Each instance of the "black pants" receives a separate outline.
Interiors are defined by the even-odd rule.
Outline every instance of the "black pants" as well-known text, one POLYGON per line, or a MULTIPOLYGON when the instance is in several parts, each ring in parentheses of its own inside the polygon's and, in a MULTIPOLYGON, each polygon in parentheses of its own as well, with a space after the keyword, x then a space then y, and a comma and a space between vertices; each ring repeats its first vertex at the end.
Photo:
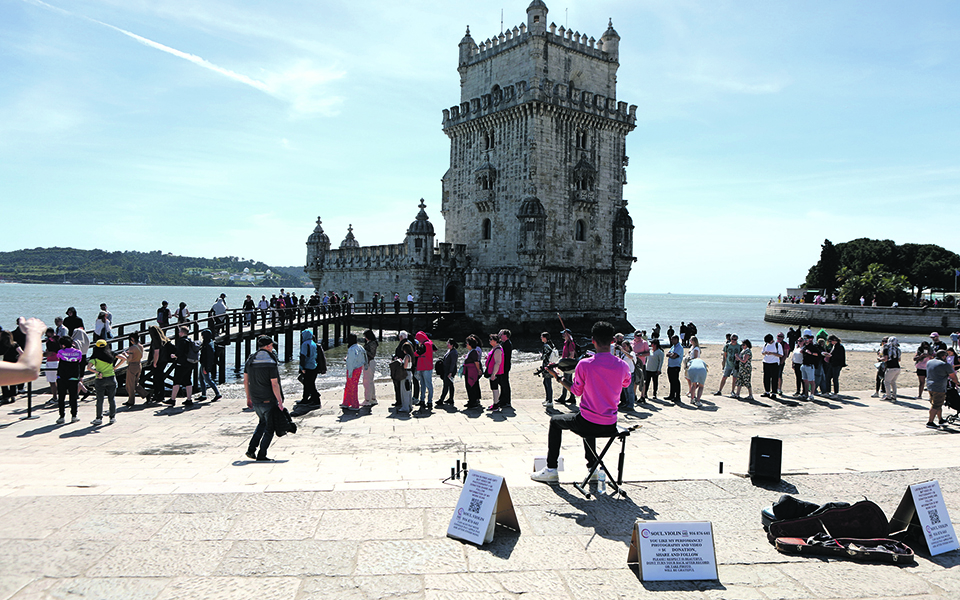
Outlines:
POLYGON ((653 394, 654 398, 658 394, 659 379, 660 371, 650 371, 644 370, 644 381, 643 396, 645 399, 648 395, 648 391, 652 381, 653 389, 653 394))
POLYGON ((453 381, 447 376, 442 377, 442 390, 439 402, 447 401, 452 405, 454 398, 454 388, 453 381))
POLYGON ((500 394, 498 404, 502 407, 506 407, 511 405, 511 390, 509 376, 509 372, 505 372, 502 374, 497 376, 497 383, 499 384, 500 394))
MULTIPOLYGON (((559 397, 558 402, 564 402, 567 396, 567 387, 561 386, 561 390, 562 390, 560 398, 559 397)), ((565 383, 569 386, 573 384, 572 375, 568 374, 564 374, 562 378, 565 383)), ((575 397, 571 392, 571 402, 577 402, 575 397)))
POLYGON ((776 394, 780 370, 779 362, 777 363, 763 363, 763 380, 764 392, 776 394))
POLYGON ((309 404, 320 404, 320 395, 316 386, 316 381, 318 374, 318 369, 304 369, 303 374, 303 393, 302 402, 309 404))
POLYGON ((583 438, 585 457, 588 469, 592 469, 595 462, 591 453, 590 448, 596 453, 596 437, 612 437, 619 434, 616 424, 606 425, 595 424, 587 420, 578 413, 571 412, 553 416, 550 421, 548 441, 547 467, 557 469, 561 446, 563 430, 570 430, 583 438))
POLYGON ((839 393, 839 377, 843 367, 837 367, 833 366, 831 370, 828 380, 828 387, 831 381, 832 383, 832 391, 835 395, 839 393))
POLYGON ((477 380, 473 385, 469 384, 466 377, 464 377, 465 389, 467 395, 468 401, 467 407, 472 408, 481 406, 481 394, 480 381, 482 378, 477 380))
POLYGON ((674 400, 680 400, 680 373, 681 367, 668 367, 667 372, 669 384, 669 395, 667 399, 674 400))
POLYGON ((72 417, 76 417, 78 409, 78 396, 79 380, 65 380, 60 379, 58 382, 58 405, 60 418, 65 418, 65 400, 68 393, 72 417))
POLYGON ((793 363, 793 369, 795 374, 796 382, 796 395, 799 395, 803 393, 803 387, 801 369, 801 363, 793 363))
POLYGON ((259 418, 258 424, 248 446, 248 451, 252 454, 256 453, 258 459, 267 459, 267 450, 273 438, 275 429, 274 415, 276 414, 274 404, 254 401, 253 407, 259 418))

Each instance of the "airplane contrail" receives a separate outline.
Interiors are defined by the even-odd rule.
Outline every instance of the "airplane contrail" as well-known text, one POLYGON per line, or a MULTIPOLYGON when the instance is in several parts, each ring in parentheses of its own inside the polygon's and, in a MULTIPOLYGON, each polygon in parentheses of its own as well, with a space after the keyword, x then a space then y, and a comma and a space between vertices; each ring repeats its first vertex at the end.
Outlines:
POLYGON ((26 2, 67 15, 81 18, 111 29, 131 38, 142 44, 183 59, 202 67, 220 74, 264 92, 272 95, 274 91, 267 84, 244 75, 214 64, 199 56, 181 51, 104 22, 59 8, 38 0, 23 0, 26 2))

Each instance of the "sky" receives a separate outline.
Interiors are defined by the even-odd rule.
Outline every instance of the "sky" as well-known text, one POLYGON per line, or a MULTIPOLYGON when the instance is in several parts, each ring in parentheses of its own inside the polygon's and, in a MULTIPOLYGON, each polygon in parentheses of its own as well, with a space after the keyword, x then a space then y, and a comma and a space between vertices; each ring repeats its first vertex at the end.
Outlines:
MULTIPOLYGON (((449 164, 449 142, 441 128, 442 110, 459 103, 458 44, 467 25, 478 42, 501 32, 524 21, 529 0, 494 3, 468 1, 186 0, 0 0, 0 208, 5 226, 0 250, 55 246, 250 258, 281 266, 304 264, 306 242, 318 215, 335 246, 351 224, 361 245, 400 243, 422 197, 441 240, 440 179, 449 164)), ((617 99, 638 105, 636 129, 626 138, 629 163, 624 194, 635 225, 636 257, 627 292, 775 295, 802 282, 826 238, 836 243, 864 237, 939 244, 960 253, 950 229, 960 190, 960 4, 954 1, 738 0, 548 1, 548 21, 600 38, 610 17, 621 38, 617 99)))

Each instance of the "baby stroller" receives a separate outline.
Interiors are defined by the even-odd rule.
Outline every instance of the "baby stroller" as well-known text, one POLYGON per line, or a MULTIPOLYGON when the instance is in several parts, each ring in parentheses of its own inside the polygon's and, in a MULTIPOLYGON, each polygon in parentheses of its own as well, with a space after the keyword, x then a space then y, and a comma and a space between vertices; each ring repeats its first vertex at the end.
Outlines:
POLYGON ((960 392, 955 385, 949 385, 946 391, 945 398, 945 405, 950 408, 954 409, 957 413, 945 417, 944 422, 946 424, 953 424, 960 420, 960 392))

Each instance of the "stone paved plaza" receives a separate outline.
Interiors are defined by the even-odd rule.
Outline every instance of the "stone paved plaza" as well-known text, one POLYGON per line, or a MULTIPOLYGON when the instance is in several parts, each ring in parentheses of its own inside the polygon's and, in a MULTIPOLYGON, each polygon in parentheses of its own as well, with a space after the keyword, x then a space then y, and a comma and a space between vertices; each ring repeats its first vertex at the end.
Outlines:
POLYGON ((759 523, 759 510, 787 492, 812 501, 873 499, 890 517, 908 484, 936 478, 955 517, 960 513, 959 428, 943 431, 924 429, 926 402, 904 399, 884 403, 863 392, 808 403, 758 398, 754 403, 711 397, 706 409, 656 402, 620 419, 644 424, 628 441, 626 472, 628 499, 584 498, 570 483, 584 475, 580 438, 565 435, 563 486, 548 486, 528 480, 534 457, 545 455, 547 420, 536 385, 519 377, 515 410, 499 414, 446 411, 397 418, 387 407, 393 396, 388 384, 377 386, 381 404, 370 414, 341 416, 335 392, 324 394, 324 407, 298 420, 301 431, 274 442, 272 464, 252 464, 242 456, 256 417, 244 409, 239 386, 227 386, 225 401, 163 411, 154 406, 120 410, 115 426, 92 427, 93 402, 81 403, 79 424, 57 426, 55 410, 38 409, 39 419, 23 420, 25 398, 0 413, 0 598, 636 598, 846 598, 959 597, 960 553, 918 558, 916 566, 869 565, 780 555, 767 541, 759 523), (659 583, 642 582, 626 562, 631 526, 636 518, 713 522, 720 581, 659 583), (505 476, 516 507, 521 533, 498 528, 495 542, 481 547, 444 537, 460 488, 442 481, 466 447, 469 466, 505 476), (755 434, 784 440, 783 479, 779 486, 757 487, 745 478, 750 437, 755 434))

